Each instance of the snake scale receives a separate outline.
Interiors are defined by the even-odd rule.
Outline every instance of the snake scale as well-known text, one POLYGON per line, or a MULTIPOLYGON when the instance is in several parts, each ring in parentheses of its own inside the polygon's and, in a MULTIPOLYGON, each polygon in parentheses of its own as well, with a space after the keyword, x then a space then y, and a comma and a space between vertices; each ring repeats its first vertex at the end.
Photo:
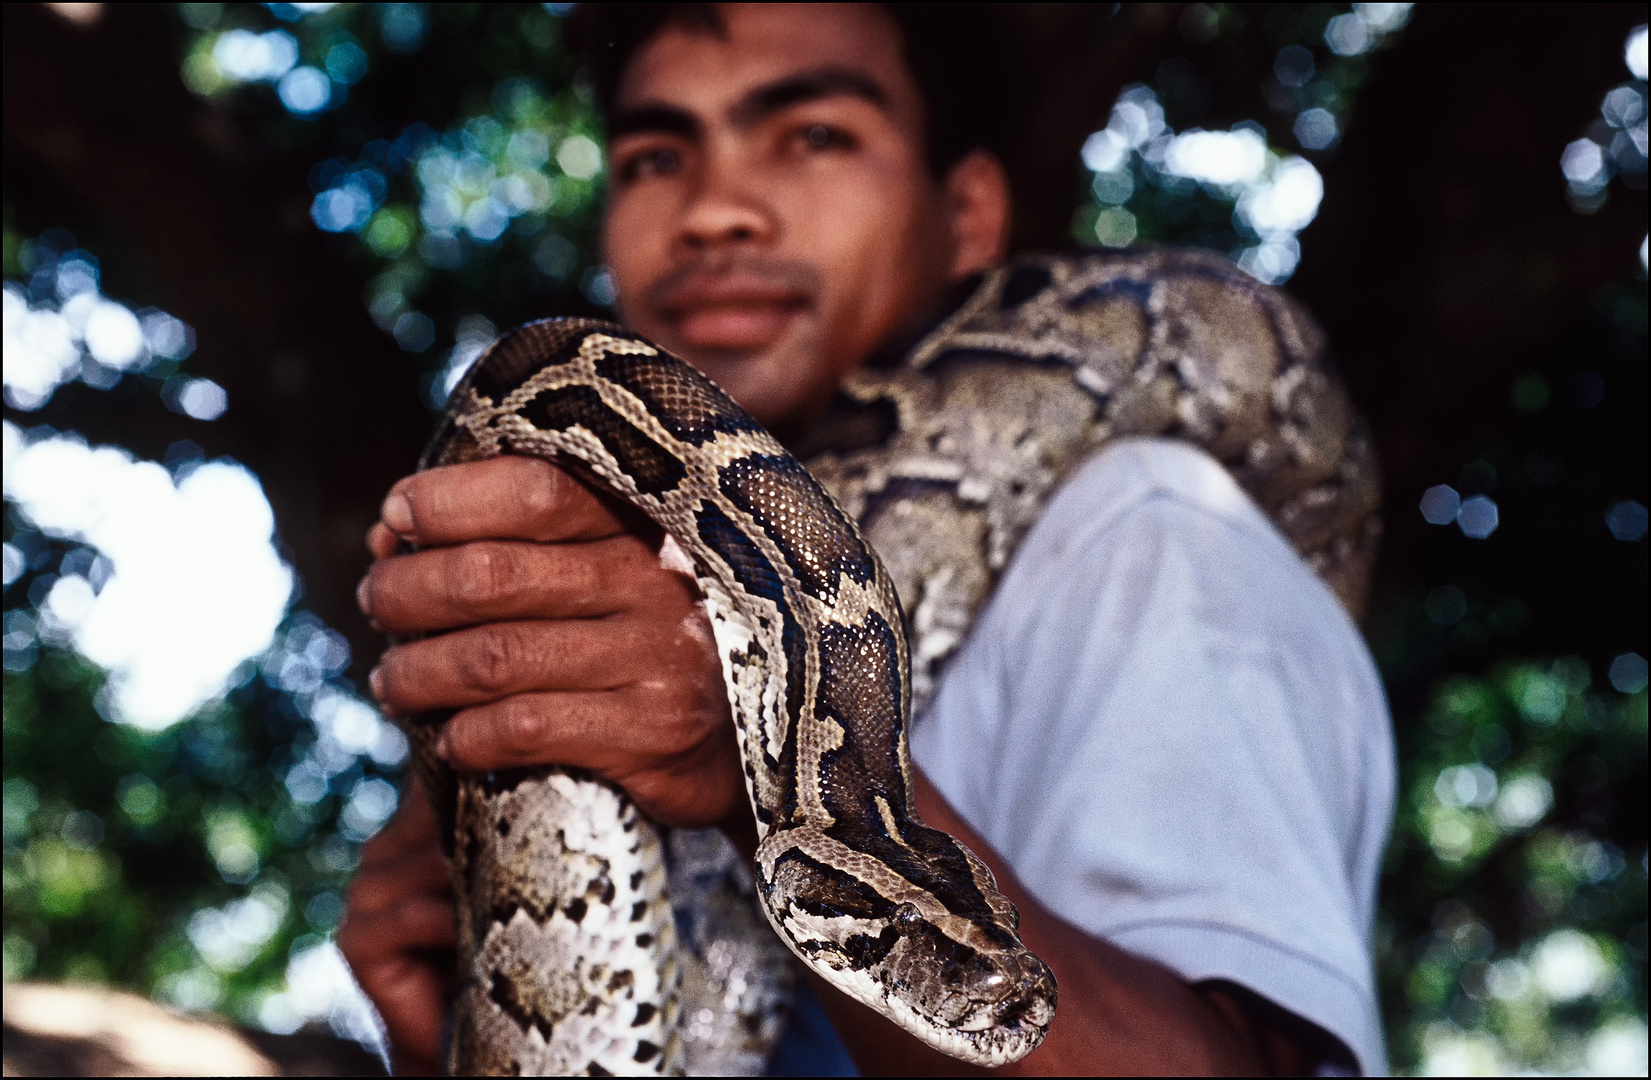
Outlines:
POLYGON ((1369 442, 1328 365, 1323 335, 1293 302, 1208 254, 1148 251, 1026 258, 982 276, 915 342, 859 369, 802 444, 785 449, 702 375, 628 330, 587 320, 543 320, 502 335, 455 388, 421 468, 515 453, 551 458, 650 516, 667 533, 665 556, 693 569, 717 640, 761 842, 749 869, 718 834, 656 829, 617 787, 572 769, 456 776, 433 755, 434 717, 410 724, 421 770, 442 818, 459 915, 460 979, 447 1065, 455 1074, 759 1073, 784 1020, 792 979, 786 948, 832 985, 949 1055, 988 1066, 1017 1060, 1040 1044, 1056 1008, 1054 976, 1017 939, 1018 916, 977 857, 915 816, 907 731, 1019 542, 1063 478, 1111 439, 1168 434, 1219 458, 1351 610, 1358 611, 1378 533, 1376 472, 1369 442))

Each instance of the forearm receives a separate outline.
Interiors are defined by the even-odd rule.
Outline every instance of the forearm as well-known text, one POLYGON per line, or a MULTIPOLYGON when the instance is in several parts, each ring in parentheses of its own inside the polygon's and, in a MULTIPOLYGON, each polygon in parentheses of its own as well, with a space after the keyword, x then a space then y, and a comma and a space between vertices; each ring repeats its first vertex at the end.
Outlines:
MULTIPOLYGON (((1255 1074, 1266 1069, 1250 1031, 1207 993, 1159 965, 1116 948, 1061 920, 1030 896, 1008 868, 920 774, 917 789, 919 815, 928 823, 959 838, 989 864, 1003 893, 1021 910, 1021 940, 1053 969, 1059 986, 1059 1006, 1046 1041, 1022 1062, 997 1070, 1000 1075, 1204 1074, 1255 1074)), ((813 989, 863 1073, 872 1074, 956 1074, 978 1071, 925 1046, 886 1019, 833 990, 812 975, 813 989)))

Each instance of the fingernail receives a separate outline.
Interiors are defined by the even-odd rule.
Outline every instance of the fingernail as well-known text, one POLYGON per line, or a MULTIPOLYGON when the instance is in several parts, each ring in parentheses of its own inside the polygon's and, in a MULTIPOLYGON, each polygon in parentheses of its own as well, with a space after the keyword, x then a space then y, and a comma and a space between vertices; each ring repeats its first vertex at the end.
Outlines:
POLYGON ((413 532, 414 520, 410 504, 405 496, 398 493, 393 493, 386 498, 381 510, 381 519, 392 531, 404 537, 413 532))
POLYGON ((450 736, 448 732, 444 729, 438 738, 435 749, 437 755, 445 760, 450 760, 452 749, 450 736))
POLYGON ((370 582, 371 574, 363 577, 357 587, 355 595, 361 611, 370 618, 372 614, 370 603, 370 582))
POLYGON ((383 675, 381 665, 373 668, 368 675, 368 682, 375 699, 383 700, 383 675))

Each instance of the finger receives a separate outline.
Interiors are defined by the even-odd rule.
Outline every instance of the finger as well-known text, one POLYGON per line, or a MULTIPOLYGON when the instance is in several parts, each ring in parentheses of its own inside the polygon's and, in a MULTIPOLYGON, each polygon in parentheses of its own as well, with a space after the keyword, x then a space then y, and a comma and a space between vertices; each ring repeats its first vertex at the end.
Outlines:
POLYGON ((451 905, 450 886, 445 863, 437 849, 430 853, 381 864, 371 869, 359 872, 348 893, 348 910, 360 917, 374 916, 414 897, 431 899, 451 905))
POLYGON ((396 536, 423 546, 438 546, 483 539, 511 539, 549 541, 598 539, 616 535, 627 527, 628 519, 610 502, 602 498, 564 470, 538 458, 510 455, 497 458, 434 468, 402 479, 393 486, 381 509, 382 523, 396 536))
POLYGON ((427 633, 486 622, 536 618, 583 618, 606 615, 642 604, 657 606, 661 589, 674 591, 685 608, 695 600, 694 588, 686 577, 662 569, 658 554, 640 538, 624 534, 599 541, 549 544, 495 541, 478 541, 379 560, 373 565, 358 595, 364 609, 379 627, 391 633, 427 633))
POLYGON ((478 705, 516 693, 547 690, 608 690, 627 685, 657 668, 661 657, 672 648, 674 635, 660 632, 659 624, 651 620, 617 616, 599 619, 543 620, 490 623, 396 646, 387 651, 369 677, 373 693, 383 706, 400 715, 478 705))
POLYGON ((439 749, 448 762, 461 771, 480 772, 539 764, 553 764, 590 769, 611 776, 624 776, 650 763, 689 752, 725 721, 709 702, 684 703, 668 700, 664 693, 629 687, 605 691, 560 691, 520 694, 457 712, 445 725, 439 749))
POLYGON ((457 713, 444 727, 444 754, 455 767, 472 773, 541 763, 586 768, 625 788, 647 815, 667 825, 700 828, 718 824, 745 805, 744 775, 725 697, 713 708, 705 702, 698 708, 671 701, 657 692, 633 688, 598 693, 570 692, 515 695, 503 701, 457 713))
POLYGON ((339 925, 337 943, 353 967, 367 969, 382 961, 417 951, 451 947, 456 941, 454 906, 450 900, 423 896, 411 896, 380 910, 369 912, 350 907, 339 925))
POLYGON ((375 559, 387 558, 396 554, 401 541, 398 536, 380 521, 373 524, 366 535, 366 546, 375 559))

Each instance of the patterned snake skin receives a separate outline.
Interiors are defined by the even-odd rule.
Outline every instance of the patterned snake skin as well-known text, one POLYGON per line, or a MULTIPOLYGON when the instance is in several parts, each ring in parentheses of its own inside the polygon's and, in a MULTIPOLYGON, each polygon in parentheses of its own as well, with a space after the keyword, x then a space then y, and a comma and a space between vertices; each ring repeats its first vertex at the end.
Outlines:
POLYGON ((759 1073, 782 1025, 792 982, 786 947, 830 983, 944 1052, 986 1066, 1015 1061, 1039 1045, 1055 1009, 1054 977, 1015 937, 1018 917, 977 857, 914 816, 907 730, 1018 543, 1062 480, 1110 439, 1171 434, 1219 458, 1351 609, 1358 612, 1378 530, 1376 473, 1368 441, 1326 365, 1320 332, 1292 302, 1209 255, 1154 251, 1028 259, 987 275, 955 310, 900 358, 861 369, 793 457, 701 375, 617 326, 571 319, 529 324, 497 340, 455 390, 422 467, 517 453, 552 458, 650 515, 692 565, 716 634, 761 841, 749 872, 719 834, 658 831, 618 788, 578 771, 549 768, 457 777, 434 756, 432 717, 410 727, 420 766, 442 819, 460 918, 460 983, 448 1064, 455 1074, 759 1073))

